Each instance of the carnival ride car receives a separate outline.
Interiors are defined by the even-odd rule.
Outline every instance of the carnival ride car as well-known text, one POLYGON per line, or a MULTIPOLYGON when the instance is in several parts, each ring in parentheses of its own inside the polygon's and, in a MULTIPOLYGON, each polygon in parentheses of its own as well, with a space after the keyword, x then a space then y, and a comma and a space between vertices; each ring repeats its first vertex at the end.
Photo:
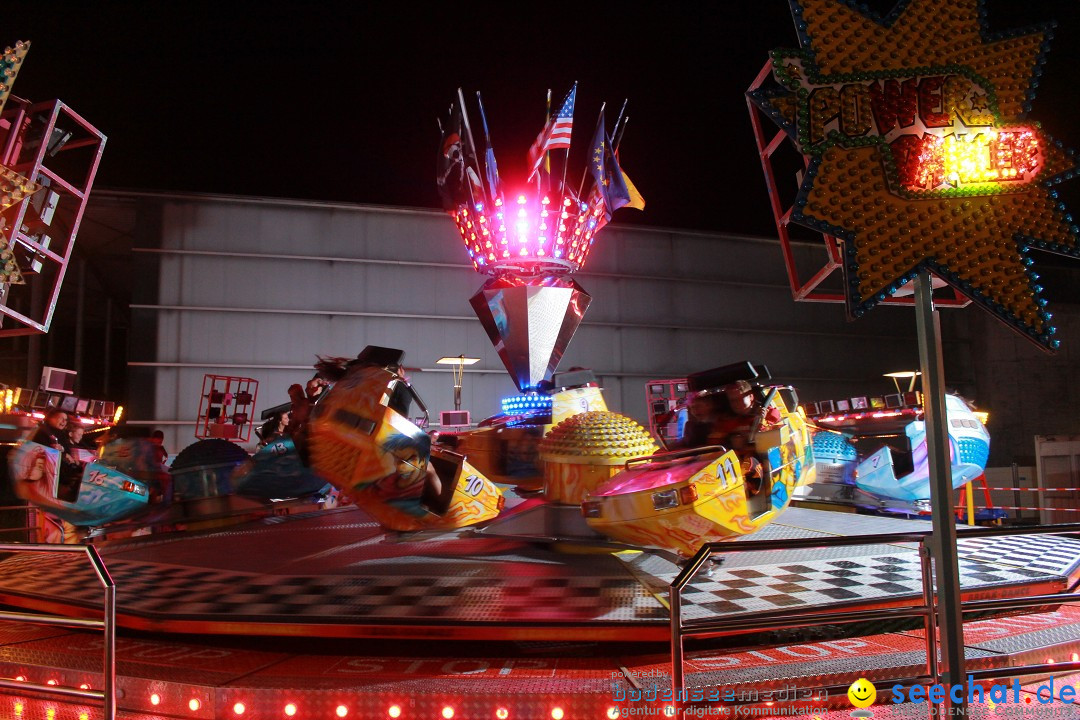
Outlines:
MULTIPOLYGON (((799 489, 796 494, 801 499, 848 505, 889 512, 924 514, 930 510, 930 486, 925 424, 919 393, 911 392, 876 398, 858 398, 809 404, 808 408, 811 421, 815 427, 813 442, 817 468, 816 482, 799 489)), ((989 435, 983 423, 960 395, 947 394, 946 406, 953 487, 958 489, 984 474, 989 453, 989 435)))
POLYGON ((787 508, 797 485, 811 481, 814 473, 813 450, 806 422, 797 409, 797 394, 790 386, 768 384, 767 369, 739 363, 688 376, 689 389, 698 397, 712 395, 739 381, 748 382, 755 399, 755 412, 749 420, 747 436, 727 445, 713 445, 666 452, 625 462, 625 470, 597 487, 581 507, 589 525, 599 533, 628 544, 673 550, 684 556, 692 555, 705 543, 757 532, 787 508), (771 414, 779 419, 773 423, 765 419, 771 414))
POLYGON ((13 453, 11 474, 18 488, 36 487, 27 498, 47 511, 79 527, 98 527, 112 523, 189 523, 215 514, 264 512, 277 499, 319 495, 328 483, 390 531, 410 531, 459 528, 495 520, 504 506, 503 490, 488 478, 486 467, 505 468, 506 458, 487 439, 523 421, 549 436, 539 445, 546 502, 582 514, 598 540, 661 548, 687 555, 706 541, 755 532, 787 508, 793 489, 813 471, 811 445, 792 388, 767 384, 747 362, 690 376, 691 387, 698 393, 712 392, 735 380, 750 378, 761 409, 745 451, 716 446, 664 453, 636 422, 606 410, 602 393, 590 371, 575 371, 558 380, 579 386, 551 388, 549 411, 501 416, 473 430, 433 439, 410 417, 414 406, 426 417, 426 407, 399 371, 402 352, 368 347, 315 404, 309 424, 296 437, 274 436, 250 458, 240 447, 221 438, 202 439, 177 455, 169 478, 154 459, 152 445, 142 437, 117 437, 104 443, 66 495, 61 488, 59 451, 26 441, 13 453), (764 425, 761 420, 768 408, 775 408, 781 421, 764 425), (471 447, 489 447, 475 459, 467 453, 471 447), (748 456, 757 459, 751 474, 748 456))
POLYGON ((427 411, 410 384, 389 365, 355 365, 316 405, 309 428, 310 467, 388 529, 406 531, 463 527, 495 517, 503 507, 502 491, 456 452, 432 447, 431 438, 408 417, 413 402, 421 408, 426 419, 427 411))

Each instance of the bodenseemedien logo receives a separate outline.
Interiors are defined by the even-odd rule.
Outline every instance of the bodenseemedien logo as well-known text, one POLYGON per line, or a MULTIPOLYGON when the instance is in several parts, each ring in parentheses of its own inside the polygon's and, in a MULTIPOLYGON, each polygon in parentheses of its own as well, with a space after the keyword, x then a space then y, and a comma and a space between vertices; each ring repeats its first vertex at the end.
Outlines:
POLYGON ((847 693, 849 700, 856 709, 851 714, 852 717, 862 718, 873 717, 873 711, 866 709, 875 702, 877 695, 876 686, 865 678, 859 677, 849 688, 847 693))

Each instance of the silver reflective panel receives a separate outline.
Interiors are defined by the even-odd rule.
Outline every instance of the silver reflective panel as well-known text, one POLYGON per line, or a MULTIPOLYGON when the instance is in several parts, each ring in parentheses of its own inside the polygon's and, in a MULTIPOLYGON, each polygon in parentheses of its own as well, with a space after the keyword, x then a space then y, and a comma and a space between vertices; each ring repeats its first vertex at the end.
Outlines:
POLYGON ((504 364, 520 391, 535 388, 542 380, 550 380, 566 348, 581 322, 591 298, 574 280, 563 277, 522 278, 506 276, 490 279, 469 301, 504 364))

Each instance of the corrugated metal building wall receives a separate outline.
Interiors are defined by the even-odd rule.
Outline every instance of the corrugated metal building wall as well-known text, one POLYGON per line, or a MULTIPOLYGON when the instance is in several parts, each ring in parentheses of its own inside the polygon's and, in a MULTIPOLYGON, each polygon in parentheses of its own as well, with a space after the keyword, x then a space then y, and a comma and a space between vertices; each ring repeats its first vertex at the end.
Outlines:
MULTIPOLYGON (((245 376, 260 380, 258 411, 286 401, 290 383, 306 381, 317 355, 353 356, 367 343, 404 348, 414 384, 433 412, 454 408, 450 371, 434 364, 441 355, 482 357, 465 375, 462 405, 478 419, 498 412, 500 398, 517 392, 467 302, 485 279, 470 268, 452 222, 440 212, 239 198, 110 193, 95 199, 97 206, 124 201, 136 212, 134 245, 137 262, 129 354, 131 419, 167 428, 167 447, 179 449, 191 441, 204 372, 245 376)), ((589 366, 602 378, 610 408, 646 421, 645 382, 746 359, 768 364, 774 375, 792 381, 807 400, 886 392, 892 387, 881 373, 917 367, 913 314, 907 309, 883 308, 856 323, 846 323, 841 305, 793 303, 776 240, 635 228, 613 224, 602 233, 585 272, 575 275, 594 300, 560 367, 589 366)), ((973 386, 967 312, 945 312, 947 367, 950 383, 971 394, 973 386)))

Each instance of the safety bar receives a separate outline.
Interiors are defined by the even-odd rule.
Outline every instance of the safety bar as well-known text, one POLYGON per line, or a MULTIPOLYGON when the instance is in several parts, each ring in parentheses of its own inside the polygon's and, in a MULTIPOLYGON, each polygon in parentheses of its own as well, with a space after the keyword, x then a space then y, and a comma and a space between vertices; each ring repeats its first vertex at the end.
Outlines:
POLYGON ((727 453, 727 448, 721 445, 710 445, 700 447, 658 452, 651 455, 628 459, 623 465, 626 470, 631 470, 633 465, 640 464, 665 463, 674 462, 701 455, 727 453))
POLYGON ((771 387, 765 397, 760 408, 756 413, 754 423, 747 436, 746 442, 752 444, 761 428, 767 416, 768 410, 772 405, 774 399, 778 392, 778 387, 771 387))
POLYGON ((104 690, 88 690, 23 682, 0 678, 0 688, 39 692, 54 695, 102 701, 104 706, 104 720, 116 720, 116 636, 115 627, 116 605, 116 586, 95 547, 90 545, 23 544, 3 543, 0 547, 0 552, 85 553, 105 592, 103 620, 93 620, 43 614, 10 612, 0 612, 0 619, 43 625, 60 626, 81 629, 102 629, 104 634, 104 690))
MULTIPOLYGON (((826 623, 836 624, 913 617, 923 617, 926 648, 926 677, 902 679, 901 684, 930 684, 939 680, 935 606, 931 557, 927 541, 932 531, 805 539, 707 543, 689 560, 669 586, 672 668, 672 698, 686 699, 683 642, 685 637, 712 637, 737 630, 743 632, 789 627, 806 627, 826 623), (922 589, 921 604, 843 613, 804 613, 787 609, 749 614, 724 620, 706 619, 684 623, 682 617, 682 591, 712 555, 739 552, 808 549, 900 543, 918 543, 922 589)), ((1052 595, 962 602, 962 612, 1014 609, 1080 601, 1080 594, 1056 594, 1052 595)), ((1080 522, 1037 528, 993 528, 965 531, 959 536, 964 539, 1030 534, 1055 534, 1080 533, 1080 522)), ((1052 664, 996 668, 966 673, 979 678, 996 677, 1022 670, 1023 674, 1069 671, 1080 668, 1078 661, 1052 664)))

